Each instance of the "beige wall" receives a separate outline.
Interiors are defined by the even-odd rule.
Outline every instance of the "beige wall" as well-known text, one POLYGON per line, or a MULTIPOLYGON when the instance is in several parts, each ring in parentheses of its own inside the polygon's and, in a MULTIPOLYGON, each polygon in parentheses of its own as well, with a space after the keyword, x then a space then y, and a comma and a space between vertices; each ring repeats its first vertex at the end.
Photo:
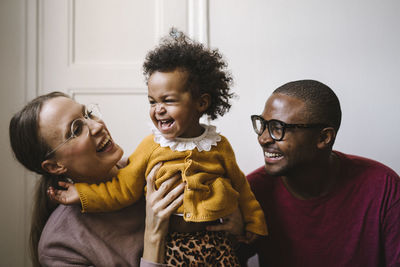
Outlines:
POLYGON ((1 209, 0 227, 0 266, 28 266, 29 262, 26 249, 27 239, 26 232, 27 214, 24 195, 29 194, 24 178, 25 174, 23 170, 12 158, 9 145, 8 130, 8 124, 11 117, 17 107, 22 106, 26 99, 26 53, 25 46, 26 37, 25 32, 26 28, 25 5, 25 1, 21 0, 2 0, 0 3, 0 34, 1 38, 0 45, 0 99, 1 103, 0 108, 0 123, 1 163, 0 167, 3 173, 1 177, 0 205, 1 209))
POLYGON ((227 57, 236 82, 235 89, 240 97, 236 102, 230 113, 220 120, 220 128, 231 142, 236 152, 239 164, 246 173, 263 164, 263 159, 255 135, 252 131, 249 116, 262 113, 265 101, 274 89, 287 82, 299 79, 317 79, 329 85, 339 96, 342 106, 343 118, 336 142, 335 148, 346 153, 362 155, 382 162, 400 173, 400 164, 398 153, 400 146, 400 94, 398 78, 400 74, 400 1, 394 0, 377 1, 373 0, 327 0, 323 1, 313 0, 251 0, 247 1, 235 0, 210 1, 210 45, 219 48, 227 57))

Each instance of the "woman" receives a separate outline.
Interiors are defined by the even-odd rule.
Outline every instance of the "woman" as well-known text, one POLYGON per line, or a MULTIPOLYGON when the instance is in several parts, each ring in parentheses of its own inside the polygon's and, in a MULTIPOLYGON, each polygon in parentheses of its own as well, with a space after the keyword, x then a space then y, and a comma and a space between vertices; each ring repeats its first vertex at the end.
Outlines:
MULTIPOLYGON (((147 198, 152 200, 146 208, 148 219, 145 222, 145 200, 118 212, 103 214, 82 214, 77 207, 57 206, 48 200, 46 192, 49 186, 54 186, 68 177, 74 181, 98 182, 93 177, 111 178, 117 172, 117 164, 123 153, 122 149, 113 142, 103 121, 93 116, 92 112, 62 93, 55 92, 35 98, 11 119, 10 126, 10 139, 12 148, 17 159, 28 169, 42 175, 38 184, 35 199, 30 238, 33 262, 35 266, 103 266, 138 266, 143 251, 142 266, 158 266, 149 262, 163 262, 163 239, 168 227, 168 218, 172 211, 181 204, 183 187, 176 188, 163 198, 168 187, 155 192, 150 185, 147 198), (70 123, 77 119, 82 123, 82 133, 75 132, 75 137, 70 130, 70 123), (153 237, 145 239, 143 249, 143 235, 153 237), (106 139, 108 144, 102 145, 106 139)), ((149 185, 154 184, 151 174, 148 178, 149 185)), ((171 185, 180 177, 170 179, 171 185)))
MULTIPOLYGON (((13 117, 10 123, 10 142, 16 158, 28 169, 41 175, 36 192, 30 237, 32 257, 35 266, 137 266, 157 266, 164 261, 164 239, 167 232, 170 214, 182 203, 183 184, 171 190, 172 185, 181 177, 172 177, 168 183, 156 191, 154 187, 154 173, 158 170, 154 168, 147 178, 146 206, 144 199, 129 207, 117 212, 97 214, 82 214, 77 206, 57 206, 48 200, 47 193, 48 189, 62 184, 68 179, 77 182, 98 183, 112 178, 118 170, 117 164, 123 155, 123 151, 112 139, 104 123, 96 114, 96 108, 92 109, 79 104, 63 93, 54 92, 35 98, 13 117)), ((242 223, 239 212, 226 219, 226 224, 213 226, 209 230, 227 230, 236 234, 242 230, 242 223)))

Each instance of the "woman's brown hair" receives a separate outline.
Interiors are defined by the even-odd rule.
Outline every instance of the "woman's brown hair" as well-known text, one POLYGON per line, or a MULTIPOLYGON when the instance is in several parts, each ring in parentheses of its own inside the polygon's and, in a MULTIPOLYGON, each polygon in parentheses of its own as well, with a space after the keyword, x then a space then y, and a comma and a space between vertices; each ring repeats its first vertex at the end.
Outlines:
POLYGON ((51 202, 47 196, 47 190, 49 186, 56 186, 58 181, 64 178, 54 176, 46 172, 42 169, 41 164, 46 158, 46 154, 51 150, 45 141, 41 136, 39 130, 39 114, 44 103, 49 100, 58 97, 64 97, 71 98, 62 92, 52 92, 38 97, 29 102, 24 108, 13 116, 10 122, 9 128, 9 132, 11 147, 16 158, 23 166, 41 176, 36 185, 32 213, 30 235, 30 249, 33 266, 40 266, 38 255, 38 245, 42 231, 49 217, 58 204, 51 202))

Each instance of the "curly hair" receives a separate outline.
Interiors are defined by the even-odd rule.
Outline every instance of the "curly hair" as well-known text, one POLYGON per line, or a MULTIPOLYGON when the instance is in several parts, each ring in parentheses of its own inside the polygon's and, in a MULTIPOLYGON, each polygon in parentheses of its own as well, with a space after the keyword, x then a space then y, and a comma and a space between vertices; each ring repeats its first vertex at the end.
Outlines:
POLYGON ((144 74, 147 81, 154 72, 168 72, 173 71, 179 68, 187 71, 188 77, 186 87, 190 92, 193 98, 199 97, 203 94, 209 94, 211 98, 210 105, 204 113, 208 115, 213 120, 220 116, 222 116, 231 108, 230 99, 236 95, 230 92, 230 88, 233 82, 231 75, 226 69, 227 65, 222 56, 217 49, 212 50, 207 48, 202 44, 194 41, 187 37, 184 33, 172 28, 168 36, 163 38, 159 46, 149 52, 146 56, 143 66, 144 74))

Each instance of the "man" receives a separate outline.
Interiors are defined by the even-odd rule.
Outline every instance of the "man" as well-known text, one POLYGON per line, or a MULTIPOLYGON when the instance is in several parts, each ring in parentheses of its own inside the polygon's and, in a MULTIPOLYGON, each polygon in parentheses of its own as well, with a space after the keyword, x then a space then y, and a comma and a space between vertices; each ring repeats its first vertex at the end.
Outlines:
POLYGON ((265 165, 247 176, 252 189, 263 208, 270 233, 268 237, 257 242, 250 249, 250 253, 258 252, 260 266, 304 266, 308 267, 319 266, 329 267, 356 266, 400 266, 400 180, 398 175, 389 168, 373 160, 341 153, 332 149, 341 121, 341 112, 339 100, 333 91, 327 86, 317 81, 309 80, 301 80, 288 83, 276 89, 266 102, 263 113, 259 116, 253 114, 252 122, 264 155, 265 165))

